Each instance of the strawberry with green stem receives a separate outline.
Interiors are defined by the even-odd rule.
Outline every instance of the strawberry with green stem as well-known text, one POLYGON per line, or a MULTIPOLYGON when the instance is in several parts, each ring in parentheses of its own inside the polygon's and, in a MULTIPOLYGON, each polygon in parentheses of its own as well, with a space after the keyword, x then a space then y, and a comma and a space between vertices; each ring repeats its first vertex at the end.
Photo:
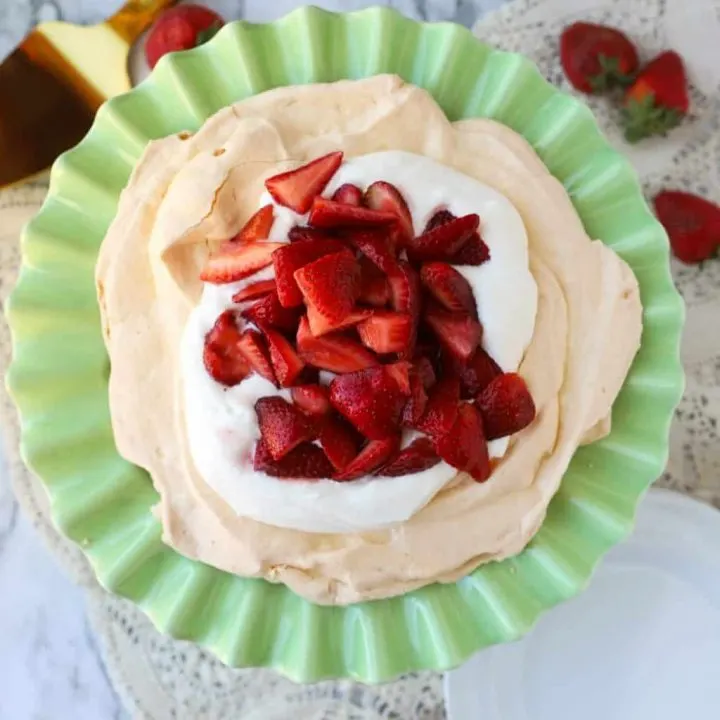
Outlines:
POLYGON ((562 66, 571 85, 579 91, 589 94, 600 93, 612 88, 629 84, 638 68, 639 62, 637 50, 631 40, 623 33, 617 29, 593 23, 577 22, 565 28, 560 37, 560 57, 562 66))
POLYGON ((683 61, 675 51, 665 51, 657 56, 642 69, 631 86, 625 91, 623 114, 626 141, 633 143, 650 136, 665 133, 679 124, 689 110, 688 84, 683 61))

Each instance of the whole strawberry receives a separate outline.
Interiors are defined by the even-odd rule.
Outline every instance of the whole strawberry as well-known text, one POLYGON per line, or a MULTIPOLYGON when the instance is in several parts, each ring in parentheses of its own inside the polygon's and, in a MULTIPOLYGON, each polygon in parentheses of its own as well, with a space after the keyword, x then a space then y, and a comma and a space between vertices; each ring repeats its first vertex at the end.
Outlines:
POLYGON ((161 57, 170 52, 190 49, 202 44, 212 38, 224 24, 224 20, 216 13, 208 8, 197 5, 187 4, 170 9, 162 14, 150 29, 145 46, 146 61, 152 70, 161 57))
POLYGON ((560 38, 560 58, 565 73, 570 83, 579 91, 590 94, 599 93, 618 85, 626 85, 631 82, 639 64, 637 50, 628 37, 617 29, 597 24, 582 22, 576 22, 564 29, 560 38))
POLYGON ((689 110, 688 84, 683 61, 675 51, 665 51, 657 56, 643 68, 625 94, 623 115, 626 140, 632 143, 653 135, 665 133, 680 123, 689 110))
POLYGON ((667 231, 673 253, 681 261, 688 264, 698 263, 711 257, 717 250, 720 245, 720 207, 703 198, 693 194, 681 191, 663 190, 654 199, 654 206, 658 218, 667 231))

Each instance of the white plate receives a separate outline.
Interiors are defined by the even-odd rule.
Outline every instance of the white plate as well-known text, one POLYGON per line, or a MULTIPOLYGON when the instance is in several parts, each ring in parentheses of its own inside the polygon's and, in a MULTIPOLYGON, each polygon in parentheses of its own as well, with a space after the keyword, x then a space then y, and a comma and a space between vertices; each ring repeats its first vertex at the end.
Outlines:
POLYGON ((681 495, 664 490, 652 490, 642 502, 634 535, 609 553, 585 593, 546 614, 522 641, 484 650, 460 668, 445 675, 445 689, 449 720, 681 720, 717 720, 720 716, 720 512, 681 495))

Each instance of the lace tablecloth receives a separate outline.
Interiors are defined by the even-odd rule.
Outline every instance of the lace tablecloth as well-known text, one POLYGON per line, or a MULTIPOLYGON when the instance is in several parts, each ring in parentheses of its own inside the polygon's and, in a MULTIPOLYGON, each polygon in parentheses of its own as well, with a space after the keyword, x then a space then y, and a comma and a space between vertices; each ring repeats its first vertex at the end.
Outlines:
MULTIPOLYGON (((24 509, 72 577, 86 590, 90 617, 101 642, 111 678, 134 717, 152 720, 181 719, 304 720, 439 719, 445 717, 439 673, 413 673, 385 686, 369 687, 344 680, 300 687, 268 670, 230 670, 192 644, 172 640, 156 632, 146 618, 129 603, 102 591, 80 551, 57 534, 49 520, 44 490, 23 466, 17 452, 17 423, 14 410, 4 396, 0 415, 16 494, 24 509)), ((648 197, 661 187, 682 187, 720 202, 720 65, 717 61, 720 44, 720 0, 519 0, 481 21, 475 30, 482 39, 501 48, 518 51, 532 58, 551 81, 567 89, 556 54, 557 37, 563 25, 579 17, 590 18, 625 28, 648 55, 672 46, 686 57, 693 86, 692 118, 668 138, 648 142, 632 150, 623 144, 616 123, 616 112, 606 99, 589 100, 603 128, 617 146, 629 153, 642 177, 648 197)), ((688 386, 672 428, 670 462, 659 483, 720 506, 720 446, 717 427, 720 414, 720 258, 691 268, 673 261, 673 276, 687 304, 688 315, 683 350, 688 386)), ((0 291, 4 300, 12 284, 20 261, 16 233, 41 202, 46 188, 41 182, 0 194, 0 291)), ((0 348, 5 365, 11 348, 5 324, 0 329, 0 348)))

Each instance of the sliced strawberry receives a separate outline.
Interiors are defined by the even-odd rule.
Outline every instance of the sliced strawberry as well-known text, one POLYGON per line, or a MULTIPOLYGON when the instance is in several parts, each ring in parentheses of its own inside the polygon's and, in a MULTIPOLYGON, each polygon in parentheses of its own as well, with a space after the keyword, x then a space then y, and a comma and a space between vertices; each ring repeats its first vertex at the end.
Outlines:
POLYGON ((317 311, 312 305, 307 306, 307 316, 311 332, 316 337, 324 335, 330 332, 339 330, 356 325, 370 317, 373 311, 366 309, 354 309, 345 317, 341 321, 333 323, 317 311))
POLYGON ((230 386, 240 383, 250 373, 250 367, 239 347, 239 343, 241 335, 237 325, 235 313, 231 310, 226 310, 217 319, 213 327, 207 334, 205 338, 203 358, 205 367, 210 375, 218 382, 230 386))
POLYGON ((272 259, 275 273, 278 297, 282 306, 288 308, 303 305, 303 296, 294 278, 294 273, 306 265, 326 255, 341 252, 346 249, 343 243, 335 239, 329 238, 309 239, 305 241, 286 244, 273 253, 272 259))
POLYGON ((241 244, 230 241, 222 244, 217 252, 210 257, 200 275, 202 281, 214 284, 226 284, 240 280, 253 274, 271 264, 273 252, 283 246, 283 243, 265 242, 258 242, 241 244))
POLYGON ((326 199, 318 196, 313 203, 309 218, 309 224, 315 227, 327 229, 338 228, 367 227, 389 225, 396 222, 396 217, 393 213, 382 212, 359 206, 351 205, 326 199))
POLYGON ((358 324, 357 330, 361 340, 366 346, 380 354, 396 352, 401 353, 407 353, 412 341, 413 327, 413 322, 410 314, 380 310, 376 310, 365 320, 358 324))
POLYGON ((422 381, 424 389, 428 389, 434 385, 436 381, 436 376, 434 368, 431 361, 426 356, 420 356, 415 362, 415 368, 422 381))
POLYGON ((291 388, 291 393, 293 401, 304 413, 314 416, 323 416, 329 414, 331 410, 329 398, 329 392, 327 388, 318 384, 314 384, 297 385, 291 388))
POLYGON ((653 200, 657 216, 667 232, 673 253, 681 261, 689 264, 698 263, 711 257, 720 246, 720 207, 704 198, 690 193, 674 190, 662 190, 653 200))
POLYGON ((414 369, 411 363, 404 361, 389 364, 384 366, 384 370, 395 380, 400 390, 404 395, 409 396, 411 393, 411 373, 414 369))
POLYGON ((416 426, 417 429, 433 438, 439 438, 449 432, 456 418, 460 400, 460 384, 457 378, 447 377, 438 381, 436 385, 430 390, 426 409, 424 414, 416 426))
POLYGON ((502 374, 502 370, 483 348, 478 347, 474 354, 466 361, 459 360, 449 353, 443 353, 443 364, 449 371, 458 376, 461 382, 461 393, 463 398, 473 398, 480 392, 496 377, 502 374))
POLYGON ((410 341, 405 351, 399 354, 400 359, 409 359, 413 356, 415 345, 417 328, 421 307, 420 281, 417 272, 406 262, 399 262, 398 267, 398 272, 389 277, 391 289, 391 303, 394 310, 410 315, 412 322, 412 331, 410 341))
POLYGON ((332 197, 332 200, 336 202, 357 206, 362 205, 363 199, 363 193, 357 186, 351 183, 347 183, 340 186, 335 192, 332 197))
POLYGON ((280 459, 302 442, 313 440, 315 433, 313 423, 295 407, 282 398, 276 397, 262 397, 254 404, 261 436, 271 456, 276 460, 280 459))
POLYGON ((376 472, 377 476, 395 477, 423 471, 439 463, 441 459, 436 452, 431 441, 424 436, 416 439, 407 447, 402 450, 392 461, 376 472))
POLYGON ((352 311, 359 292, 360 271, 357 261, 349 250, 344 251, 325 256, 306 265, 294 273, 294 277, 301 291, 307 305, 311 306, 331 323, 337 323, 344 319, 352 311))
POLYGON ((371 474, 378 468, 392 459, 399 449, 400 439, 398 435, 377 440, 371 440, 351 462, 340 472, 335 474, 334 479, 338 481, 350 481, 371 474))
POLYGON ((275 291, 276 287, 274 279, 255 282, 243 288, 232 297, 233 302, 238 303, 265 296, 275 291))
POLYGON ((385 438, 398 433, 402 411, 406 401, 406 396, 401 390, 396 380, 386 368, 378 366, 356 372, 348 373, 335 377, 330 385, 330 400, 334 407, 345 417, 366 437, 372 440, 385 438))
POLYGON ((414 367, 410 375, 410 396, 403 409, 402 424, 408 427, 416 427, 420 421, 427 407, 428 397, 423 382, 423 377, 414 367))
POLYGON ((462 403, 458 409, 456 418, 450 430, 444 435, 435 439, 435 448, 442 459, 452 466, 471 475, 478 482, 483 482, 489 478, 491 471, 487 445, 483 429, 483 421, 480 413, 475 406, 469 403, 462 403))
POLYGON ((271 177, 265 181, 265 187, 276 202, 291 209, 299 214, 305 214, 311 208, 313 201, 323 190, 342 163, 343 153, 338 151, 326 155, 316 159, 307 164, 293 170, 271 177))
POLYGON ((488 440, 504 437, 518 432, 526 427, 534 420, 536 413, 534 402, 525 382, 520 376, 514 373, 505 373, 493 379, 487 387, 477 396, 476 403, 483 418, 486 436, 488 440))
POLYGON ((422 283, 430 292, 447 310, 464 312, 477 319, 477 310, 472 288, 466 279, 456 270, 448 264, 441 262, 431 262, 423 265, 420 271, 420 278, 422 283))
POLYGON ((262 438, 256 445, 254 457, 254 469, 279 478, 308 479, 331 478, 334 470, 322 449, 308 442, 302 443, 288 453, 280 460, 274 460, 262 438))
POLYGON ((477 266, 482 264, 490 259, 490 251, 478 232, 474 232, 471 236, 449 260, 455 265, 462 265, 477 266))
POLYGON ((292 332, 296 330, 299 320, 299 311, 296 309, 291 309, 285 308, 280 304, 277 292, 271 292, 244 309, 241 313, 243 317, 257 326, 268 326, 292 332))
POLYGON ((443 347, 459 359, 466 360, 472 355, 482 340, 482 325, 465 313, 451 313, 440 309, 433 305, 428 305, 425 311, 424 319, 427 324, 435 333, 443 347))
POLYGON ((252 330, 247 330, 242 335, 238 341, 238 348, 243 355, 250 366, 254 371, 274 384, 276 384, 275 374, 270 360, 269 353, 266 342, 259 332, 252 330))
POLYGON ((412 239, 407 248, 408 257, 411 261, 420 262, 439 260, 446 260, 452 257, 477 230, 479 225, 479 216, 475 214, 469 214, 446 222, 419 236, 412 239))
POLYGON ((357 456, 362 439, 352 427, 345 421, 337 416, 335 416, 324 424, 319 436, 320 443, 325 454, 337 471, 343 470, 357 456))
POLYGON ((358 342, 339 333, 334 333, 317 338, 312 335, 307 318, 302 317, 297 335, 297 346, 300 356, 308 363, 320 369, 338 373, 348 373, 378 365, 379 361, 377 357, 358 342))
POLYGON ((434 213, 428 221, 423 232, 425 234, 434 229, 452 220, 456 219, 456 217, 453 213, 446 209, 440 209, 434 213))
POLYGON ((390 301, 390 284, 385 274, 371 261, 366 256, 361 255, 358 261, 360 268, 360 289, 358 299, 359 302, 376 307, 383 307, 390 301))
POLYGON ((303 370, 305 364, 301 358, 299 357, 291 343, 281 334, 263 325, 262 329, 267 341, 270 353, 271 360, 275 373, 275 375, 281 387, 288 387, 293 385, 303 370))
POLYGON ((385 273, 389 275, 398 271, 398 264, 394 248, 394 240, 391 232, 384 230, 354 230, 347 233, 345 237, 350 241, 353 246, 385 273))
POLYGON ((310 240, 327 240, 332 239, 333 236, 329 233, 319 229, 306 226, 295 226, 288 231, 288 240, 292 243, 310 240))
POLYGON ((383 181, 377 181, 368 187, 364 196, 365 205, 374 210, 391 213, 397 217, 400 230, 400 244, 405 245, 413 238, 414 232, 412 218, 406 202, 398 189, 391 184, 383 181))
POLYGON ((254 214, 247 222, 232 241, 238 243, 243 243, 254 242, 268 238, 274 221, 274 208, 272 204, 268 204, 263 207, 254 214))

